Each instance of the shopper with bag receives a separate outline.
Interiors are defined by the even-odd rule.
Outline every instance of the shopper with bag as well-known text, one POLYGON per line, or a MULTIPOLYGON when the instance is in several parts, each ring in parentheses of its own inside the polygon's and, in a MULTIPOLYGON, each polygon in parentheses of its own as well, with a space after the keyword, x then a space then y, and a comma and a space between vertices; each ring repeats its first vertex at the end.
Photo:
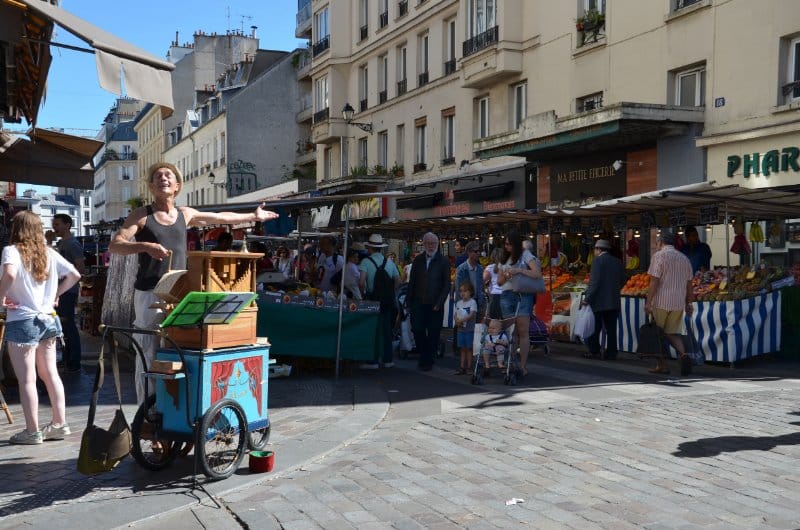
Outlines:
POLYGON ((27 428, 9 438, 12 444, 40 444, 45 440, 60 440, 72 433, 66 423, 64 388, 56 367, 55 340, 63 334, 55 309, 58 298, 80 280, 80 274, 73 265, 46 244, 42 223, 39 216, 30 211, 22 211, 15 215, 12 222, 9 244, 2 251, 2 277, 0 281, 0 299, 7 310, 5 336, 11 361, 19 382, 19 393, 27 428), (38 406, 38 394, 36 386, 37 371, 45 385, 52 409, 52 421, 43 428, 39 429, 38 406))
POLYGON ((536 294, 545 291, 539 260, 529 251, 523 249, 520 234, 512 229, 504 240, 504 250, 501 269, 498 275, 498 284, 502 290, 500 301, 502 316, 503 320, 514 319, 515 327, 514 333, 515 337, 513 342, 519 344, 520 359, 523 376, 527 375, 527 360, 530 347, 528 332, 536 294))
POLYGON ((605 329, 606 345, 602 358, 608 360, 615 360, 618 352, 617 333, 617 323, 619 316, 621 304, 621 291, 625 283, 624 267, 621 261, 610 253, 611 245, 609 241, 604 239, 599 239, 594 246, 594 256, 591 266, 590 280, 582 304, 590 307, 594 315, 594 331, 588 338, 587 343, 589 351, 585 356, 589 358, 601 358, 600 333, 605 329))
MULTIPOLYGON (((649 270, 650 282, 644 309, 653 319, 658 327, 662 330, 669 343, 675 348, 679 355, 682 376, 688 375, 691 371, 691 361, 686 351, 682 337, 683 332, 684 314, 691 315, 693 311, 692 267, 688 258, 674 247, 675 235, 667 231, 662 231, 658 240, 659 249, 653 256, 649 270)), ((663 351, 659 351, 656 358, 657 363, 650 373, 667 374, 669 370, 665 363, 663 351)))

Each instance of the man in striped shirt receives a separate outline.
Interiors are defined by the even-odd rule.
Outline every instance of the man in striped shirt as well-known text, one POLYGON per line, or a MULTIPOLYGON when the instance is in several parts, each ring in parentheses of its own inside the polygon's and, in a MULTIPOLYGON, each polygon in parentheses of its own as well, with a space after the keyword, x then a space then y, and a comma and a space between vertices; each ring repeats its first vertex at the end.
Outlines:
MULTIPOLYGON (((646 312, 652 315, 655 322, 663 331, 667 339, 680 355, 681 375, 688 375, 691 370, 691 362, 686 352, 681 335, 683 334, 684 312, 691 316, 693 309, 692 304, 693 296, 691 283, 692 275, 692 267, 688 258, 674 247, 675 234, 663 230, 658 239, 659 250, 654 254, 649 270, 650 282, 645 305, 646 312)), ((649 372, 664 374, 669 372, 663 357, 663 352, 658 352, 656 367, 649 372)))

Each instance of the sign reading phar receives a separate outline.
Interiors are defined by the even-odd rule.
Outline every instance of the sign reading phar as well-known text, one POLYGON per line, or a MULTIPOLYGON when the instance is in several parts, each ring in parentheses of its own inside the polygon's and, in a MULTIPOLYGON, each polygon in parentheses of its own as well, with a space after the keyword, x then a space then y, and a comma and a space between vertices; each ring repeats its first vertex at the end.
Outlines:
POLYGON ((773 173, 792 171, 796 172, 800 172, 800 165, 798 165, 798 159, 800 156, 800 149, 796 147, 785 147, 779 151, 777 149, 768 151, 762 155, 758 152, 741 156, 737 155, 728 156, 727 161, 727 176, 732 179, 737 171, 742 168, 744 178, 748 178, 752 175, 762 175, 766 177, 773 173))

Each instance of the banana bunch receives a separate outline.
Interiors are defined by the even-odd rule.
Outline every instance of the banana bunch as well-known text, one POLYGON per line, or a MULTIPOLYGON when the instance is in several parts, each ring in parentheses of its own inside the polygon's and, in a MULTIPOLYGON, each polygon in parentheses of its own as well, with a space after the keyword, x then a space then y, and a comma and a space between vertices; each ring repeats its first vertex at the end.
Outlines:
POLYGON ((628 261, 625 268, 628 270, 636 270, 639 268, 640 260, 638 256, 632 256, 628 261))
POLYGON ((765 241, 765 237, 761 225, 757 222, 753 222, 750 227, 749 238, 750 241, 756 243, 760 243, 765 241))

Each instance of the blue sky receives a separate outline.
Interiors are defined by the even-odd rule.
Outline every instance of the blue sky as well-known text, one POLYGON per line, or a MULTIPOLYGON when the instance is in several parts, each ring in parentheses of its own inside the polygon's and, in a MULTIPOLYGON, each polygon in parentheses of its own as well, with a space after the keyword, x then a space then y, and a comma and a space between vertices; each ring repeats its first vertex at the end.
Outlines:
MULTIPOLYGON (((304 44, 293 35, 296 24, 297 0, 194 0, 188 1, 148 0, 126 3, 103 0, 62 0, 62 7, 68 11, 160 58, 164 58, 178 30, 180 43, 191 42, 194 31, 225 33, 226 29, 250 31, 250 26, 257 26, 261 49, 291 50, 304 44)), ((48 87, 38 118, 38 126, 45 128, 55 127, 62 128, 69 134, 92 136, 99 130, 102 121, 118 96, 99 88, 93 55, 81 52, 52 47, 53 60, 48 77, 48 87)), ((84 42, 74 37, 65 30, 57 27, 53 40, 57 42, 88 47, 84 42)), ((25 125, 10 125, 11 130, 25 129, 25 125)))

